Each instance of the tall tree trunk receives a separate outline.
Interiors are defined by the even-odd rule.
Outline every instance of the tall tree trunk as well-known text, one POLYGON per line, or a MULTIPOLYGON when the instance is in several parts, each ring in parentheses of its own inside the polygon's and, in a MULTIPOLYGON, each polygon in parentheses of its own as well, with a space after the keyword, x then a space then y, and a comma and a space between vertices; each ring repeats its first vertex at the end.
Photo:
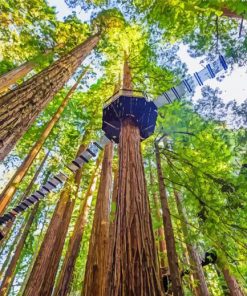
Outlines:
POLYGON ((86 57, 97 44, 100 38, 98 34, 90 37, 80 45, 51 65, 30 79, 25 82, 16 89, 6 94, 0 98, 0 160, 2 160, 9 152, 34 121, 38 115, 54 96, 64 85, 86 57))
MULTIPOLYGON (((17 262, 19 258, 25 242, 27 236, 33 220, 37 211, 37 206, 35 206, 35 207, 31 209, 31 212, 27 218, 23 223, 23 227, 20 227, 19 231, 16 235, 16 237, 12 245, 7 258, 5 260, 4 265, 3 263, 1 274, 3 274, 5 269, 5 267, 8 263, 8 267, 5 273, 5 275, 0 288, 0 295, 6 295, 8 292, 9 288, 10 288, 17 262), (9 258, 11 255, 16 245, 16 248, 11 260, 9 264, 9 258), (23 229, 24 226, 24 231, 23 229)), ((35 174, 33 178, 26 189, 24 195, 23 193, 22 199, 24 199, 27 193, 28 195, 31 190, 33 185, 44 166, 49 155, 49 151, 43 159, 35 174)), ((7 231, 6 235, 7 235, 12 227, 13 223, 11 220, 7 226, 7 231)))
POLYGON ((70 285, 72 281, 73 273, 77 256, 78 256, 80 249, 81 242, 83 235, 91 204, 93 191, 94 189, 94 185, 96 182, 98 169, 101 161, 101 157, 99 157, 97 161, 95 170, 91 177, 90 183, 89 184, 88 189, 82 202, 80 207, 79 212, 74 228, 73 233, 70 239, 68 247, 58 280, 58 282, 54 294, 56 296, 68 295, 70 291, 70 285))
POLYGON ((188 241, 189 234, 187 226, 188 222, 187 221, 185 210, 182 205, 181 201, 181 197, 180 197, 178 192, 174 190, 174 194, 178 211, 182 223, 181 224, 182 229, 186 242, 186 246, 189 254, 189 258, 192 269, 194 279, 196 280, 195 295, 202 296, 209 296, 209 292, 207 286, 206 280, 204 274, 200 259, 194 246, 190 243, 188 241))
POLYGON ((109 292, 104 295, 136 295, 140 296, 147 295, 162 295, 160 283, 158 265, 156 253, 155 244, 146 185, 140 145, 140 133, 139 129, 131 119, 125 119, 122 123, 119 148, 119 180, 115 226, 114 235, 112 244, 113 248, 112 263, 110 267, 111 272, 108 283, 109 292))
MULTIPOLYGON (((32 258, 30 263, 29 264, 28 269, 24 276, 19 293, 19 295, 23 295, 24 294, 24 290, 25 288, 30 275, 35 262, 39 252, 39 248, 38 250, 35 250, 32 254, 32 258)), ((39 226, 37 225, 34 226, 36 227, 40 227, 41 225, 40 236, 43 236, 43 234, 46 230, 46 225, 47 227, 46 221, 48 213, 48 212, 45 207, 45 205, 41 205, 43 206, 40 206, 42 211, 45 211, 42 225, 39 224, 39 226)))
POLYGON ((79 77, 77 81, 69 91, 59 107, 56 112, 46 126, 44 130, 40 136, 38 141, 34 145, 25 159, 19 167, 3 191, 0 196, 0 214, 2 214, 11 199, 15 193, 17 189, 19 184, 25 176, 29 168, 38 154, 44 143, 50 134, 53 128, 56 124, 60 118, 64 110, 68 104, 70 99, 72 95, 76 89, 82 78, 85 74, 89 68, 86 68, 79 77))
POLYGON ((226 296, 230 296, 230 293, 227 285, 221 272, 219 267, 217 266, 219 265, 215 265, 214 267, 215 269, 216 275, 217 273, 219 283, 221 287, 223 295, 226 296))
MULTIPOLYGON (((67 233, 73 210, 75 202, 75 198, 74 197, 78 195, 78 193, 80 186, 82 174, 82 168, 76 172, 74 179, 76 188, 75 192, 69 191, 70 197, 67 203, 63 218, 61 222, 60 231, 55 239, 54 248, 55 252, 52 253, 49 263, 47 267, 47 271, 45 275, 42 287, 41 294, 39 295, 51 295, 53 290, 54 285, 59 264, 62 253, 63 248, 67 233)), ((86 147, 83 143, 78 151, 77 156, 83 152, 86 148, 86 147)), ((84 144, 89 134, 86 131, 83 142, 84 144)))
MULTIPOLYGON (((4 74, 0 76, 0 93, 7 92, 9 87, 14 84, 20 79, 25 77, 28 73, 32 71, 36 65, 37 64, 33 61, 27 61, 13 69, 4 74)), ((51 49, 46 49, 45 52, 40 56, 43 58, 48 55, 56 49, 63 47, 64 44, 58 44, 57 46, 51 49)))
POLYGON ((0 76, 0 93, 3 92, 8 89, 9 85, 10 86, 20 79, 26 76, 34 67, 34 63, 30 61, 26 62, 4 74, 0 76))
POLYGON ((104 296, 105 294, 107 275, 108 254, 109 240, 109 232, 110 198, 112 182, 112 171, 113 149, 113 145, 111 142, 105 146, 104 157, 103 159, 101 175, 96 204, 93 224, 87 260, 86 268, 83 291, 83 295, 91 296, 92 295, 104 296))
POLYGON ((245 296, 244 292, 242 291, 240 286, 235 277, 233 276, 228 268, 224 266, 222 269, 221 269, 224 276, 224 278, 226 282, 231 296, 245 296))
POLYGON ((116 220, 116 209, 118 190, 118 177, 119 177, 118 173, 118 169, 113 167, 114 175, 113 185, 113 189, 111 203, 110 216, 109 235, 108 257, 107 270, 107 279, 109 279, 111 274, 111 269, 113 258, 113 247, 112 242, 114 238, 114 232, 116 220))
POLYGON ((70 197, 69 190, 69 186, 68 184, 62 192, 59 200, 50 223, 43 241, 37 257, 33 267, 24 292, 24 295, 29 296, 37 295, 42 295, 42 287, 46 273, 49 272, 47 268, 49 264, 50 259, 53 252, 56 252, 54 245, 56 241, 57 234, 62 232, 60 228, 63 221, 64 213, 70 197))
MULTIPOLYGON (((59 262, 63 247, 70 221, 74 206, 75 200, 72 193, 72 188, 70 182, 68 181, 65 186, 65 188, 61 194, 60 199, 57 205, 50 223, 33 268, 27 283, 24 293, 25 296, 37 295, 51 295, 59 262)), ((83 138, 82 143, 78 150, 77 155, 81 153, 85 149, 85 145, 84 140, 87 135, 86 133, 83 138)), ((76 174, 81 174, 81 170, 78 170, 76 174)))
POLYGON ((157 167, 159 188, 161 204, 163 215, 163 221, 165 233, 166 244, 167 248, 168 262, 169 266, 172 285, 172 290, 175 296, 179 296, 183 295, 183 291, 182 286, 181 279, 178 262, 178 258, 176 250, 175 241, 172 223, 168 204, 168 200, 162 171, 161 164, 160 154, 159 150, 158 143, 155 143, 155 148, 157 167))
MULTIPOLYGON (((22 194, 21 201, 25 199, 30 193, 34 184, 38 177, 40 173, 44 167, 45 164, 50 152, 48 151, 42 161, 35 173, 29 184, 26 189, 24 193, 22 194)), ((11 230, 14 223, 14 221, 9 221, 6 226, 3 232, 4 236, 4 238, 9 235, 10 230, 11 230)), ((3 240, 4 242, 4 239, 3 238, 0 242, 0 246, 3 240)))
POLYGON ((22 251, 25 241, 27 237, 33 221, 37 212, 39 203, 38 205, 37 203, 31 210, 28 220, 26 224, 19 240, 13 256, 9 264, 0 287, 0 295, 3 296, 8 295, 9 287, 10 289, 12 281, 14 274, 15 268, 22 251))
MULTIPOLYGON (((168 266, 167 266, 165 258, 167 257, 167 252, 165 238, 164 232, 164 228, 163 227, 159 227, 157 231, 159 248, 160 258, 160 263, 161 273, 169 271, 168 270, 168 266)), ((152 193, 155 210, 156 215, 159 221, 160 220, 161 222, 162 217, 161 217, 159 201, 158 200, 158 195, 156 190, 154 191, 153 189, 153 195, 152 193)), ((150 179, 150 184, 154 189, 155 183, 154 178, 151 166, 151 162, 149 160, 150 179)))

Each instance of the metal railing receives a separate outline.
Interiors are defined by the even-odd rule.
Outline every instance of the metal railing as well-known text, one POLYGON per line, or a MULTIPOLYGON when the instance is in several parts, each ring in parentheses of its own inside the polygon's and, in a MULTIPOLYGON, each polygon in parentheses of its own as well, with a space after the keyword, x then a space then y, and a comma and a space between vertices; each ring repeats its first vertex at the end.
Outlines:
POLYGON ((111 104, 113 102, 118 98, 121 96, 133 97, 146 98, 146 96, 142 91, 136 90, 124 89, 120 89, 115 93, 108 99, 104 102, 104 108, 111 104))

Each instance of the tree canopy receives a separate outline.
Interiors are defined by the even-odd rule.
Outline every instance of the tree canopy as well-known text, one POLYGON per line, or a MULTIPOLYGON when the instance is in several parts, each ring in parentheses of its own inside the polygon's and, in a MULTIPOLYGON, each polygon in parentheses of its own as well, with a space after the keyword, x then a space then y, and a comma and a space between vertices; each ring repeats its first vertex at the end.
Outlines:
MULTIPOLYGON (((202 268, 210 295, 233 295, 227 279, 237 282, 239 296, 247 292, 247 238, 247 155, 246 150, 247 128, 247 98, 243 97, 241 103, 232 98, 228 101, 224 100, 220 87, 225 77, 246 66, 247 48, 247 3, 243 1, 156 0, 148 1, 65 0, 69 13, 62 20, 57 17, 56 9, 45 0, 0 0, 0 75, 6 75, 28 61, 32 63, 31 69, 17 79, 0 97, 0 102, 4 107, 6 96, 16 90, 16 96, 6 112, 19 111, 26 103, 25 99, 33 90, 37 91, 37 100, 41 102, 45 99, 39 96, 45 87, 55 88, 56 65, 60 65, 60 75, 67 75, 65 82, 34 117, 33 112, 37 102, 30 96, 31 107, 28 111, 33 120, 32 125, 21 136, 14 148, 0 164, 0 189, 4 192, 9 183, 16 188, 5 213, 18 205, 22 199, 30 195, 60 170, 69 175, 65 188, 69 196, 66 206, 73 203, 72 214, 64 234, 64 242, 54 278, 54 288, 58 284, 70 244, 76 229, 75 225, 84 204, 85 216, 81 240, 72 271, 69 295, 82 295, 90 237, 94 230, 94 219, 97 215, 97 200, 103 188, 100 184, 102 154, 97 164, 93 160, 83 166, 79 186, 72 177, 68 166, 75 158, 80 145, 85 146, 102 136, 102 123, 103 107, 106 101, 123 86, 123 70, 126 60, 131 73, 133 92, 138 90, 147 101, 154 101, 166 91, 178 85, 188 77, 190 66, 181 54, 181 49, 187 49, 186 55, 200 61, 203 66, 216 60, 221 53, 229 65, 228 70, 217 76, 217 89, 207 82, 202 87, 200 94, 192 92, 173 102, 159 108, 155 132, 141 143, 143 161, 150 207, 152 223, 161 275, 169 275, 169 251, 160 249, 159 244, 164 241, 162 216, 164 212, 158 184, 162 175, 174 234, 175 244, 184 295, 197 295, 194 291, 198 284, 193 278, 193 267, 188 246, 192 245, 198 253, 199 262, 203 262, 206 252, 217 253, 217 261, 202 268), (53 128, 45 137, 41 148, 30 164, 22 179, 18 183, 11 184, 12 177, 22 166, 34 145, 38 142, 72 87, 73 93, 53 128), (93 48, 81 61, 78 67, 70 68, 70 64, 75 63, 81 44, 86 44, 83 50, 87 50, 87 44, 95 35, 98 39, 93 48), (38 85, 43 71, 49 72, 44 85, 38 85), (85 74, 75 90, 72 86, 84 70, 85 74), (25 94, 25 84, 33 81, 29 92, 25 94), (87 22, 81 16, 81 10, 89 17, 87 22), (178 195, 186 218, 180 212, 178 195), (32 183, 35 173, 40 167, 40 171, 32 183), (22 102, 21 107, 16 107, 15 102, 22 102), (160 170, 157 156, 157 152, 160 157, 160 170), (24 90, 20 96, 19 90, 21 86, 24 90)), ((62 199, 61 186, 39 202, 36 212, 28 208, 9 224, 1 225, 0 258, 2 279, 8 272, 12 254, 17 254, 18 244, 33 212, 33 218, 11 274, 7 294, 1 295, 25 295, 32 269, 55 217, 57 206, 62 199)), ((116 177, 112 181, 109 218, 109 230, 119 203, 114 200, 116 177)), ((113 171, 117 176, 118 148, 114 144, 113 171)), ((1 117, 0 125, 4 126, 5 122, 1 117)))

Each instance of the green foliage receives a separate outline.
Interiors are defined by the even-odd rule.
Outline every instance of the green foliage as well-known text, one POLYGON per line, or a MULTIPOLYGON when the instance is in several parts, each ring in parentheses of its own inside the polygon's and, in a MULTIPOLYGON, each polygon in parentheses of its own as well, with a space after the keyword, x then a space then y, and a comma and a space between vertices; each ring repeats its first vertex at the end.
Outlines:
MULTIPOLYGON (((44 0, 26 1, 0 1, 2 10, 0 35, 1 39, 0 52, 2 59, 0 63, 0 74, 8 71, 25 60, 32 60, 37 66, 37 71, 82 42, 90 35, 97 32, 101 34, 100 42, 89 63, 92 68, 73 95, 62 116, 45 143, 40 154, 20 185, 11 206, 15 205, 30 181, 42 157, 47 150, 51 151, 44 173, 34 185, 33 190, 42 184, 46 173, 55 173, 73 160, 84 134, 88 131, 91 139, 97 138, 101 132, 102 105, 113 94, 114 86, 121 82, 124 57, 128 56, 134 88, 147 92, 148 97, 152 99, 181 80, 185 74, 186 69, 177 56, 178 44, 173 46, 167 43, 181 40, 189 45, 191 55, 196 56, 206 55, 210 57, 221 50, 238 60, 246 58, 246 39, 238 42, 232 33, 237 30, 237 22, 222 16, 222 10, 226 7, 240 15, 246 11, 246 3, 237 1, 181 1, 177 0, 161 1, 121 1, 118 9, 108 1, 66 1, 72 6, 81 5, 86 8, 94 8, 91 23, 83 23, 74 13, 62 21, 56 21, 54 11, 44 0), (219 31, 217 36, 216 20, 219 31)), ((181 270, 190 267, 185 257, 185 244, 193 242, 202 257, 204 252, 212 248, 216 250, 222 266, 227 267, 243 286, 247 282, 246 253, 246 209, 247 193, 246 180, 247 176, 246 131, 246 102, 239 106, 234 101, 225 106, 220 99, 220 93, 209 88, 203 88, 203 98, 196 105, 186 102, 176 102, 160 109, 155 134, 142 143, 143 154, 154 232, 163 226, 162 220, 158 213, 161 205, 154 202, 154 195, 158 194, 156 168, 154 153, 154 141, 163 136, 159 144, 162 160, 162 168, 167 189, 170 208, 181 270), (174 197, 174 188, 181 194, 183 206, 187 213, 188 223, 188 236, 184 238, 181 232, 182 221, 179 215, 174 197), (229 109, 233 120, 232 127, 226 124, 229 109), (150 182, 152 173, 155 182, 150 182)), ((16 276, 10 295, 16 295, 30 268, 33 259, 41 243, 60 194, 56 191, 42 202, 16 269, 16 276)), ((72 81, 54 97, 6 160, 4 174, 14 170, 26 156, 32 146, 39 138, 46 125, 52 117, 68 92, 72 81)), ((72 294, 78 293, 82 287, 95 202, 94 200, 82 241, 80 253, 77 259, 72 288, 72 294)), ((61 260, 60 267, 67 249, 69 239, 94 166, 89 164, 83 177, 65 246, 61 260)), ((221 295, 221 281, 212 266, 205 270, 212 295, 221 295)), ((1 252, 7 254, 11 249, 11 243, 17 232, 16 227, 1 252)), ((189 286, 190 280, 188 276, 184 280, 186 295, 192 295, 189 286)), ((24 219, 17 219, 16 225, 21 228, 24 219)), ((112 219, 117 205, 111 204, 112 219)), ((5 184, 10 178, 10 174, 4 177, 5 184)), ((97 187, 93 194, 97 195, 97 187)))

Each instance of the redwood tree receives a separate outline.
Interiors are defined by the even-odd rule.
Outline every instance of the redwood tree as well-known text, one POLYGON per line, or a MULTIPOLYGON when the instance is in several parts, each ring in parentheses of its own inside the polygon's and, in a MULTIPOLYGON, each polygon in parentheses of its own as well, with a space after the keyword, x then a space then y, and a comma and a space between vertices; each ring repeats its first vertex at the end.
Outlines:
POLYGON ((227 261, 222 254, 220 256, 218 253, 218 256, 217 263, 223 275, 226 282, 227 286, 229 290, 229 295, 232 296, 245 296, 245 294, 242 289, 234 275, 232 273, 228 266, 227 261))
MULTIPOLYGON (((166 272, 168 271, 168 267, 166 263, 167 263, 165 257, 166 259, 167 254, 165 238, 164 233, 164 228, 161 226, 160 226, 157 231, 158 241, 158 249, 160 253, 160 267, 162 274, 165 270, 166 272)), ((160 207, 158 199, 158 194, 156 190, 152 193, 154 205, 156 215, 159 220, 161 220, 162 219, 160 211, 160 207)), ((149 159, 150 178, 150 185, 152 186, 152 190, 155 183, 155 182, 151 166, 150 160, 149 159)))
POLYGON ((206 281, 201 263, 201 261, 197 252, 194 246, 191 242, 188 242, 188 236, 189 234, 187 226, 188 222, 187 221, 185 210, 182 205, 181 201, 181 197, 177 191, 174 191, 175 198, 179 215, 181 219, 181 227, 186 241, 186 245, 189 255, 189 259, 192 269, 193 277, 196 281, 196 285, 194 289, 197 296, 205 296, 209 295, 209 291, 208 290, 206 281))
MULTIPOLYGON (((67 181, 64 189, 61 194, 60 199, 58 202, 52 218, 41 246, 40 250, 25 288, 24 295, 50 295, 53 289, 57 270, 64 243, 69 225, 75 202, 73 195, 72 186, 71 182, 67 181)), ((88 138, 86 133, 83 138, 82 143, 79 148, 77 154, 78 155, 86 148, 84 140, 88 138)), ((81 176, 81 170, 78 170, 75 177, 76 181, 82 179, 76 175, 81 176)), ((77 193, 80 182, 76 184, 76 192, 77 193)))
POLYGON ((99 157, 96 163, 96 166, 89 183, 88 189, 82 202, 80 207, 79 212, 73 231, 73 233, 69 241, 68 249, 67 249, 64 261, 58 279, 57 285, 55 290, 54 295, 58 296, 67 295, 70 291, 71 284, 73 277, 73 273, 75 265, 76 260, 80 250, 81 241, 82 239, 86 223, 92 199, 93 189, 93 185, 95 184, 97 177, 97 173, 99 166, 101 162, 101 157, 99 157))
POLYGON ((89 247, 89 251, 87 259, 86 269, 84 283, 83 291, 83 295, 93 295, 104 296, 106 287, 107 275, 108 254, 109 246, 109 231, 110 199, 111 190, 112 182, 112 169, 113 149, 113 145, 111 142, 105 146, 104 156, 103 158, 100 182, 98 192, 96 204, 93 224, 89 247))
POLYGON ((16 89, 9 92, 0 98, 0 160, 4 159, 4 158, 34 121, 37 116, 54 96, 64 85, 86 57, 98 43, 99 39, 99 33, 90 37, 85 41, 70 52, 36 75, 25 82, 16 89))
POLYGON ((167 248, 168 262, 169 266, 172 285, 172 290, 175 296, 180 296, 184 295, 183 292, 181 279, 179 267, 178 262, 178 258, 176 250, 174 234, 173 229, 170 212, 169 208, 167 195, 161 165, 160 153, 157 141, 155 144, 156 160, 157 164, 158 180, 160 196, 162 211, 163 221, 165 233, 165 237, 167 248))
POLYGON ((8 87, 15 83, 17 80, 22 78, 26 76, 34 67, 34 63, 30 61, 28 61, 15 68, 8 72, 0 76, 0 93, 6 91, 4 90, 8 90, 8 87))
MULTIPOLYGON (((48 151, 42 161, 35 173, 33 177, 22 195, 21 199, 20 199, 21 201, 25 199, 31 192, 32 188, 40 173, 44 167, 45 164, 50 152, 48 151)), ((2 233, 4 236, 5 239, 7 237, 10 232, 11 229, 13 225, 14 220, 10 220, 12 221, 9 221, 2 232, 2 233)), ((0 242, 0 246, 2 245, 2 241, 4 240, 3 238, 0 242)))
MULTIPOLYGON (((162 295, 162 293, 159 276, 159 270, 156 251, 149 204, 140 143, 141 140, 139 128, 131 118, 127 118, 122 121, 120 133, 119 148, 118 192, 117 199, 115 220, 111 255, 107 288, 105 295, 162 295)), ((131 72, 127 58, 125 53, 123 84, 124 89, 132 90, 131 72)))
POLYGON ((88 69, 87 67, 81 74, 78 78, 76 82, 72 87, 67 94, 59 107, 53 116, 47 124, 44 130, 40 136, 38 140, 33 146, 28 154, 11 179, 3 191, 0 196, 0 215, 4 211, 6 207, 15 193, 20 183, 25 176, 27 172, 34 160, 38 154, 44 143, 46 141, 52 130, 60 118, 63 112, 68 104, 70 100, 72 95, 76 89, 81 80, 87 71, 88 69))

